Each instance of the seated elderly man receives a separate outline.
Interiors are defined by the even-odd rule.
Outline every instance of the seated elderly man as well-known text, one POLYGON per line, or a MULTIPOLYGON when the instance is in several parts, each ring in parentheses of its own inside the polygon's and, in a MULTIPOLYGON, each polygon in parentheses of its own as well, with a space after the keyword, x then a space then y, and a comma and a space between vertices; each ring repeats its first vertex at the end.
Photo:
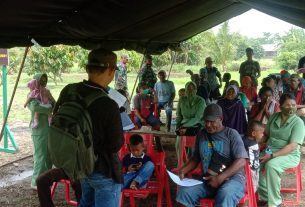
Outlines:
POLYGON ((215 207, 233 207, 237 205, 245 192, 245 177, 243 169, 245 164, 245 159, 248 158, 247 153, 244 147, 242 139, 236 130, 223 126, 222 121, 222 110, 220 106, 216 104, 209 104, 205 110, 203 116, 205 123, 205 129, 198 133, 194 153, 190 160, 180 169, 179 174, 180 178, 182 178, 189 172, 196 168, 199 163, 202 162, 203 170, 203 184, 190 187, 181 187, 178 192, 176 198, 177 202, 185 206, 190 207, 198 205, 201 198, 215 198, 215 207))

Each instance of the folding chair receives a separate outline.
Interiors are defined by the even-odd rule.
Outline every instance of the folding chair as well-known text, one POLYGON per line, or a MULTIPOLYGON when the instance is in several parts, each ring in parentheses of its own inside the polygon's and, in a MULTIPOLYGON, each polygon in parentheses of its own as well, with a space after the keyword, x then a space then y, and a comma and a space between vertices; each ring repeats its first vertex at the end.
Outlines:
MULTIPOLYGON (((251 170, 249 165, 248 160, 247 160, 244 168, 246 177, 246 190, 245 195, 241 199, 239 203, 240 204, 245 204, 247 200, 248 202, 248 206, 251 207, 257 207, 256 197, 255 195, 253 183, 251 170)), ((200 206, 203 207, 213 207, 214 205, 214 199, 206 198, 200 200, 200 206)))
POLYGON ((295 188, 289 187, 291 188, 285 187, 281 188, 281 192, 290 193, 296 193, 296 200, 294 201, 283 200, 283 205, 300 205, 301 200, 302 182, 301 169, 300 162, 296 167, 287 169, 286 172, 290 172, 295 173, 296 177, 296 186, 295 188))
MULTIPOLYGON (((191 148, 195 148, 196 138, 195 136, 181 136, 180 139, 181 139, 180 144, 180 149, 178 163, 178 167, 171 170, 173 171, 171 172, 178 173, 179 169, 180 169, 184 166, 182 165, 188 161, 188 157, 187 150, 185 149, 191 148)), ((201 175, 202 173, 202 165, 197 165, 199 166, 187 175, 190 177, 193 175, 201 175)))
MULTIPOLYGON (((59 181, 61 182, 64 186, 65 196, 66 203, 69 205, 76 206, 79 204, 75 201, 71 200, 70 195, 70 180, 67 180, 63 179, 59 181)), ((51 188, 51 197, 52 199, 55 193, 56 188, 59 182, 54 182, 51 188)))

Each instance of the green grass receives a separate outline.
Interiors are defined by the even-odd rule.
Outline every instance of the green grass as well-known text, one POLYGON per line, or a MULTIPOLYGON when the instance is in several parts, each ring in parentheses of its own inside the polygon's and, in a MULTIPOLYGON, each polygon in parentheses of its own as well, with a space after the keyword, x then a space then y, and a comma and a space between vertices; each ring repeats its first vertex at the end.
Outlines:
MULTIPOLYGON (((32 77, 25 74, 21 74, 21 79, 19 83, 9 116, 8 123, 19 122, 29 122, 30 116, 29 110, 23 107, 26 98, 29 91, 26 86, 27 82, 31 80, 32 77)), ((59 83, 56 85, 49 79, 48 87, 51 91, 56 100, 60 92, 64 86, 70 83, 82 81, 82 80, 87 78, 87 75, 84 73, 71 73, 67 74, 63 74, 63 82, 59 83)), ((170 80, 174 82, 176 90, 177 92, 181 87, 182 89, 189 80, 190 82, 190 76, 185 73, 172 73, 170 79, 170 80)), ((16 79, 17 75, 8 75, 8 103, 9 103, 16 79)), ((131 94, 136 77, 136 73, 128 73, 128 86, 130 94, 131 94)), ((270 70, 266 71, 263 71, 260 79, 258 80, 260 81, 269 74, 279 72, 276 70, 270 70)), ((239 76, 238 72, 231 72, 232 80, 239 80, 239 76)), ((0 91, 0 103, 4 102, 3 101, 2 88, 0 91)), ((0 117, 3 121, 3 114, 1 113, 0 117)), ((0 104, 0 108, 1 112, 2 112, 2 104, 0 104)), ((113 87, 113 82, 109 85, 113 87)))

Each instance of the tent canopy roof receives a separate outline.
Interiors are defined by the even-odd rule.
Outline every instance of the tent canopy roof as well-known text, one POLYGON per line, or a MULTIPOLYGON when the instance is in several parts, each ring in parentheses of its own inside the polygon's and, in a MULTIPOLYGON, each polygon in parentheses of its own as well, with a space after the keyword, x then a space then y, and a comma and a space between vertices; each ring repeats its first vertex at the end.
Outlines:
POLYGON ((31 46, 33 43, 32 39, 42 46, 50 46, 56 44, 79 45, 85 48, 90 49, 101 47, 113 50, 127 49, 145 52, 155 54, 164 52, 167 48, 175 49, 179 47, 179 43, 195 35, 221 23, 233 17, 241 14, 253 8, 301 27, 305 28, 305 2, 298 0, 226 0, 114 0, 24 0, 1 0, 0 5, 1 9, 0 18, 0 48, 8 48, 18 46, 31 46))

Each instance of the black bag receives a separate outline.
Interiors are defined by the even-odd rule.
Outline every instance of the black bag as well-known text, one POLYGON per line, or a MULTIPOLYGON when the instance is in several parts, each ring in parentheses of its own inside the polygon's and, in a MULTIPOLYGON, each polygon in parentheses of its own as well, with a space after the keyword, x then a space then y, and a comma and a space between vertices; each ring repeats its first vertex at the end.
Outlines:
POLYGON ((204 176, 210 176, 210 175, 214 176, 219 174, 226 170, 226 168, 232 164, 232 160, 229 158, 223 156, 217 152, 214 148, 214 146, 211 139, 208 134, 207 134, 209 145, 213 146, 212 147, 212 154, 208 169, 204 176))

